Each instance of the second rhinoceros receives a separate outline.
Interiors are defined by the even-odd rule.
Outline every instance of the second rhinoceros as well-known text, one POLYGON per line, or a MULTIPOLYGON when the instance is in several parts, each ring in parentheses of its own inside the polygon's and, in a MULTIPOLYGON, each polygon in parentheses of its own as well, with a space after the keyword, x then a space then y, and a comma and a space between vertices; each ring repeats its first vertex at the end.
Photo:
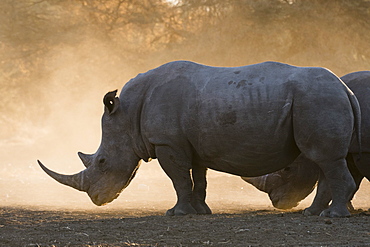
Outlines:
POLYGON ((317 164, 329 180, 334 203, 321 215, 333 217, 351 215, 345 205, 355 188, 355 183, 347 168, 345 159, 352 139, 354 128, 360 134, 360 111, 356 97, 339 78, 326 69, 310 67, 297 67, 275 62, 267 62, 241 67, 211 67, 187 61, 174 61, 132 78, 122 89, 119 97, 116 97, 116 91, 110 92, 104 96, 105 109, 102 119, 102 138, 100 146, 95 154, 89 156, 80 154, 87 168, 79 173, 72 175, 62 175, 49 170, 39 162, 43 170, 58 182, 86 192, 96 205, 103 205, 115 199, 130 182, 139 166, 139 161, 157 157, 162 168, 172 181, 177 195, 177 202, 173 208, 167 211, 167 215, 206 214, 211 212, 205 201, 206 193, 206 172, 207 168, 241 176, 258 176, 279 170, 289 165, 302 153, 317 164))
MULTIPOLYGON (((301 155, 289 166, 279 171, 255 178, 243 177, 244 180, 252 184, 261 191, 268 193, 273 205, 278 208, 283 209, 289 209, 298 205, 298 203, 309 195, 315 187, 318 180, 319 182, 319 187, 313 203, 309 208, 304 211, 309 214, 318 214, 327 207, 332 198, 325 177, 317 166, 303 155, 301 155)), ((350 171, 355 181, 357 191, 362 180, 365 176, 370 181, 370 84, 370 71, 360 71, 345 75, 341 78, 356 96, 360 104, 361 110, 361 137, 362 147, 360 148, 356 141, 352 143, 346 159, 350 171)), ((348 207, 354 209, 349 200, 348 207)))

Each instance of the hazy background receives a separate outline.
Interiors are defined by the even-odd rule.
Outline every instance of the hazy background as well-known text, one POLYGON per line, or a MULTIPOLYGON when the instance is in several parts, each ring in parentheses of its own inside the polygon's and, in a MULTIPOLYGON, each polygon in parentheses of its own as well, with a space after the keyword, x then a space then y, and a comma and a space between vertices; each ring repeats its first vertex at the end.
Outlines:
MULTIPOLYGON (((240 66, 270 60, 305 66, 320 66, 327 67, 339 76, 355 71, 370 70, 370 0, 311 1, 297 0, 180 0, 176 1, 150 0, 1 0, 0 6, 0 206, 15 205, 79 208, 96 208, 85 194, 52 181, 37 165, 36 159, 41 159, 48 167, 63 173, 74 173, 84 168, 77 156, 77 150, 92 154, 100 144, 100 118, 103 111, 102 97, 107 91, 121 88, 132 77, 169 61, 178 60, 189 60, 215 66, 240 66)), ((170 207, 176 202, 175 194, 170 181, 155 161, 141 166, 136 178, 117 200, 104 208, 140 207, 170 207)), ((267 195, 257 191, 237 177, 210 171, 208 200, 211 207, 219 206, 221 202, 237 207, 241 205, 260 207, 271 207, 267 195)), ((366 180, 356 198, 355 207, 369 207, 368 198, 369 184, 366 180)), ((302 205, 306 206, 312 201, 312 196, 302 205)))

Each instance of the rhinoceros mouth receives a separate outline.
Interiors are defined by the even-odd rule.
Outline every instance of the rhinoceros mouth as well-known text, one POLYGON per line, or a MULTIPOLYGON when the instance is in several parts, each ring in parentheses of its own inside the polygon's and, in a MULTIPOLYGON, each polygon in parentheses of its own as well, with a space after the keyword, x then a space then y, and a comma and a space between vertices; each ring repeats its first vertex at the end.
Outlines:
POLYGON ((109 203, 110 203, 117 198, 120 194, 121 193, 117 193, 115 196, 110 198, 111 199, 103 198, 98 194, 99 195, 93 195, 95 196, 89 195, 89 198, 90 196, 92 202, 96 205, 99 206, 103 206, 109 203))
POLYGON ((282 198, 275 198, 270 195, 270 198, 274 207, 280 209, 284 210, 288 210, 297 206, 298 206, 299 202, 282 198))
MULTIPOLYGON (((118 192, 114 194, 112 192, 111 194, 102 192, 98 193, 91 192, 94 188, 94 186, 91 186, 89 190, 87 192, 91 200, 95 205, 99 206, 103 206, 109 203, 118 198, 121 193, 130 183, 135 176, 139 165, 137 165, 134 169, 129 177, 126 181, 122 188, 118 189, 118 192)), ((97 191, 99 190, 98 188, 97 191)))

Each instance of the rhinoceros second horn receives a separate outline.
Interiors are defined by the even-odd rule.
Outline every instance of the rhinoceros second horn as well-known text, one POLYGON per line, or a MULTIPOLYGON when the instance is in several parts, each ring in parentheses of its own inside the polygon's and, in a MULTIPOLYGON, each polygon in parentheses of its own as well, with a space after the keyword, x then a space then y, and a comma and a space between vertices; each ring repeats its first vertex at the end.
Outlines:
POLYGON ((266 187, 266 182, 268 174, 258 177, 243 177, 244 180, 250 183, 260 190, 263 191, 265 191, 266 187))
POLYGON ((81 152, 78 152, 78 155, 85 167, 88 168, 90 165, 91 167, 92 162, 91 161, 93 157, 93 155, 91 154, 85 154, 81 152))

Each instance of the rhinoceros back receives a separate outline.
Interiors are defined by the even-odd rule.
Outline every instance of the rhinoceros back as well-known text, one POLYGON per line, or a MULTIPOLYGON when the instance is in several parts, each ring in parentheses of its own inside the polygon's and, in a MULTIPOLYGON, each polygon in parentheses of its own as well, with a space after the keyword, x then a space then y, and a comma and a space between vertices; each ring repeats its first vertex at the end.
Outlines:
POLYGON ((206 66, 184 61, 179 61, 167 64, 134 78, 122 93, 125 98, 130 91, 132 101, 139 101, 140 109, 140 132, 148 150, 157 145, 170 145, 187 147, 191 145, 194 155, 198 161, 213 169, 246 176, 254 176, 280 169, 293 161, 300 152, 296 144, 293 122, 294 115, 309 108, 308 104, 316 104, 319 110, 329 93, 328 103, 331 99, 331 95, 335 94, 340 95, 334 97, 347 97, 344 87, 337 78, 327 70, 319 68, 302 68, 274 62, 267 62, 250 66, 226 68, 206 66), (136 99, 132 99, 133 92, 140 92, 136 99), (240 172, 245 170, 249 170, 248 175, 240 172))

